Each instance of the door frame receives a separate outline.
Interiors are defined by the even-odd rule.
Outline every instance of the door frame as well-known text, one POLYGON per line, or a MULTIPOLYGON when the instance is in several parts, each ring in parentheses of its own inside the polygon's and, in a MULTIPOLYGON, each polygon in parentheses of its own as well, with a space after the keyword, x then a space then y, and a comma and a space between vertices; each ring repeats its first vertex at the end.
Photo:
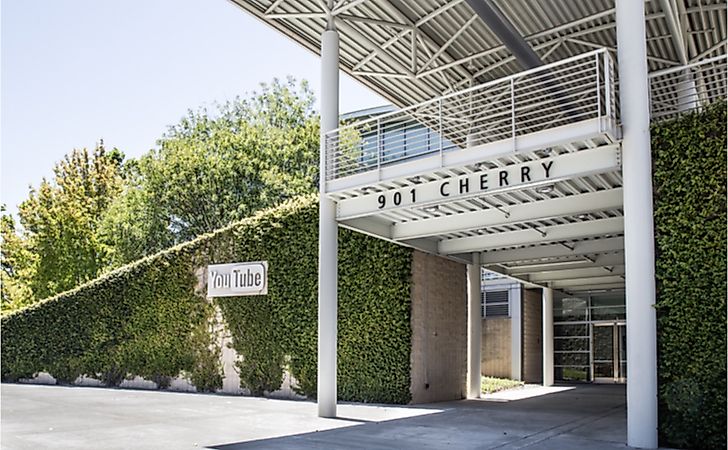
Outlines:
MULTIPOLYGON (((620 336, 620 327, 624 327, 622 331, 626 333, 626 320, 617 320, 615 321, 595 321, 590 324, 590 345, 591 381, 594 383, 607 383, 611 384, 622 383, 626 383, 626 376, 621 373, 620 336), (594 339, 594 327, 613 327, 612 337, 613 341, 612 350, 613 377, 596 377, 594 369, 595 362, 594 357, 595 346, 594 339)), ((626 355, 626 348, 623 349, 626 355)))

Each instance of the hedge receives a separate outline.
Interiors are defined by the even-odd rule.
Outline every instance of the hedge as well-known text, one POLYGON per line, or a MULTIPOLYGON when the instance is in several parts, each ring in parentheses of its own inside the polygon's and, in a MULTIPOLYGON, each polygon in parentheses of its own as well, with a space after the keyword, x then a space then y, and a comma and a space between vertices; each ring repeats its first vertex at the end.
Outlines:
MULTIPOLYGON (((214 343, 217 305, 232 335, 232 344, 240 356, 238 363, 242 386, 259 395, 279 388, 284 370, 289 370, 299 383, 301 394, 316 395, 318 205, 314 197, 296 199, 225 228, 124 267, 94 281, 2 318, 2 379, 8 382, 44 371, 67 383, 82 375, 100 378, 110 385, 118 385, 123 379, 138 376, 166 385, 170 378, 183 373, 201 390, 212 391, 222 386, 222 370, 219 359, 220 348, 214 343), (267 296, 221 298, 209 304, 194 272, 210 263, 267 260, 269 264, 269 287, 267 296)), ((411 251, 386 242, 342 229, 339 236, 339 399, 352 401, 406 403, 410 400, 410 307, 411 251)))
POLYGON ((654 125, 651 131, 653 160, 658 330, 659 416, 660 437, 663 445, 685 448, 726 449, 726 441, 726 144, 726 103, 721 102, 700 113, 688 114, 675 120, 654 125))

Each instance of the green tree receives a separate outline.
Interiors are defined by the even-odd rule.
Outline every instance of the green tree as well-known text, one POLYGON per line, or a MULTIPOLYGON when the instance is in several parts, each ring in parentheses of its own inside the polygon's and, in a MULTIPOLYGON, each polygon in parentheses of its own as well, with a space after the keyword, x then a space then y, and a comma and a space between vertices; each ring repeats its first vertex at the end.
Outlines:
POLYGON ((50 181, 43 179, 38 189, 31 189, 29 198, 20 205, 18 214, 22 228, 18 234, 12 217, 4 216, 2 220, 2 230, 3 308, 25 304, 72 288, 99 275, 108 264, 104 246, 98 238, 98 225, 113 200, 121 192, 123 178, 122 174, 123 154, 115 149, 108 153, 101 142, 91 153, 85 149, 74 150, 54 167, 54 178, 50 181))
POLYGON ((314 191, 318 183, 318 120, 313 109, 314 97, 307 84, 289 79, 285 82, 275 80, 247 99, 239 98, 221 105, 211 112, 206 109, 191 111, 159 140, 159 147, 141 158, 135 166, 125 193, 112 206, 102 227, 106 245, 113 250, 114 264, 122 264, 216 229, 294 196, 314 191))

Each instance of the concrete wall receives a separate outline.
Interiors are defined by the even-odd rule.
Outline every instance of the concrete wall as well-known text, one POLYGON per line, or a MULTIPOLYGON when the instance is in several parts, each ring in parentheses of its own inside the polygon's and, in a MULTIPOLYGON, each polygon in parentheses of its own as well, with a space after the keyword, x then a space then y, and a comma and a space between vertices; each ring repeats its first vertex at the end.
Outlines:
POLYGON ((530 383, 541 383, 543 373, 542 358, 543 354, 542 337, 542 293, 540 289, 525 289, 523 292, 522 315, 523 346, 522 355, 522 365, 523 381, 530 383))
POLYGON ((465 398, 467 345, 466 336, 467 317, 466 312, 466 269, 464 265, 442 258, 415 251, 413 255, 412 270, 412 299, 411 314, 412 336, 411 367, 411 383, 412 403, 423 403, 465 398))
POLYGON ((481 361, 481 372, 484 376, 488 376, 502 378, 511 378, 511 319, 508 317, 494 317, 487 319, 483 319, 482 324, 481 361))

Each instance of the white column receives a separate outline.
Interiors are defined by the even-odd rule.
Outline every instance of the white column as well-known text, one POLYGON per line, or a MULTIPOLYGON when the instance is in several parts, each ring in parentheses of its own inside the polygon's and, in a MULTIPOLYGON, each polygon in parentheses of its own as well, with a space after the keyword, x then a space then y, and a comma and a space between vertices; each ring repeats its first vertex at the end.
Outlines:
POLYGON ((479 398, 481 393, 481 330, 482 326, 481 307, 481 281, 480 258, 479 253, 472 253, 472 263, 467 265, 468 306, 467 310, 468 316, 467 331, 468 335, 467 344, 467 358, 468 362, 467 381, 467 399, 479 398))
POLYGON ((521 313, 522 297, 522 291, 520 285, 511 285, 509 288, 509 298, 511 317, 511 378, 514 380, 522 380, 522 321, 521 313))
POLYGON ((644 2, 632 0, 616 0, 616 14, 622 130, 623 134, 623 187, 624 191, 626 290, 627 364, 629 374, 627 384, 627 442, 629 446, 644 448, 657 448, 657 376, 656 343, 655 282, 651 157, 649 121, 644 2))
POLYGON ((554 384, 554 373, 553 322, 553 290, 550 288, 543 288, 542 293, 542 315, 543 333, 542 338, 543 352, 543 386, 550 386, 554 384))
POLYGON ((318 383, 317 387, 318 415, 322 417, 336 417, 337 395, 337 273, 338 229, 336 219, 336 203, 325 196, 326 171, 325 144, 325 133, 338 128, 339 104, 339 37, 336 31, 330 29, 325 31, 322 36, 321 67, 322 80, 321 93, 321 129, 320 162, 319 246, 318 339, 318 383))

